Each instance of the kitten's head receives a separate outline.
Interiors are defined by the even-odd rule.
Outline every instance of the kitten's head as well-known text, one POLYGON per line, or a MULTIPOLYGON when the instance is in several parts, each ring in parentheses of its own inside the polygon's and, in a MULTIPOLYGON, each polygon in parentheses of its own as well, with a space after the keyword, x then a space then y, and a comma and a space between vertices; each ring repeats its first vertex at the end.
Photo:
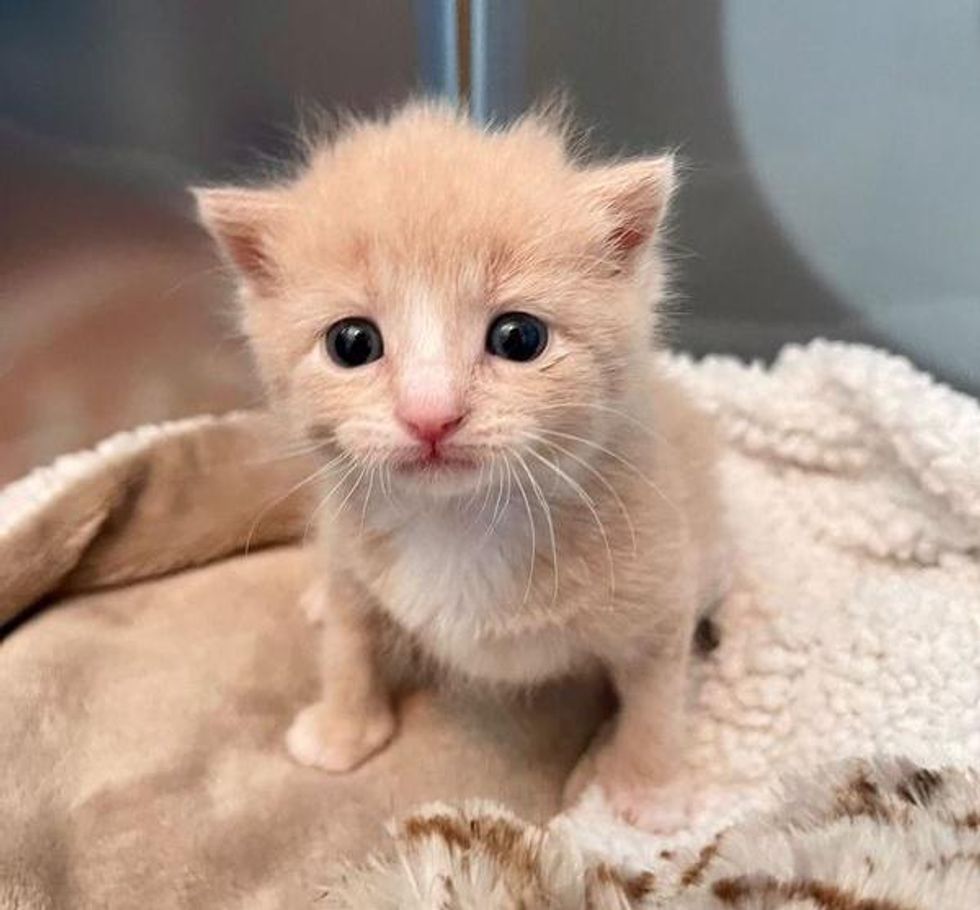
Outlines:
POLYGON ((530 115, 505 128, 486 131, 446 106, 416 102, 383 121, 354 123, 331 140, 314 146, 297 177, 272 186, 197 190, 200 215, 239 277, 245 326, 274 406, 283 407, 302 434, 354 463, 385 467, 387 480, 404 488, 442 494, 471 490, 493 475, 488 466, 518 471, 575 446, 575 437, 596 441, 621 407, 650 346, 661 279, 656 236, 673 184, 673 164, 667 156, 600 165, 583 163, 569 153, 564 130, 551 117, 530 115))

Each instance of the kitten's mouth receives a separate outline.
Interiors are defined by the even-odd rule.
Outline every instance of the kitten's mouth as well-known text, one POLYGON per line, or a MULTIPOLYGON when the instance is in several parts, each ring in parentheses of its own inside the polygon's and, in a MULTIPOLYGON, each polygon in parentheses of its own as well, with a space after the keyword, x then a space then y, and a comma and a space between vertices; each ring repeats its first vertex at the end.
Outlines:
POLYGON ((461 473, 472 470, 477 467, 477 463, 474 459, 461 455, 433 448, 410 459, 398 462, 395 468, 400 472, 408 474, 439 473, 461 473))

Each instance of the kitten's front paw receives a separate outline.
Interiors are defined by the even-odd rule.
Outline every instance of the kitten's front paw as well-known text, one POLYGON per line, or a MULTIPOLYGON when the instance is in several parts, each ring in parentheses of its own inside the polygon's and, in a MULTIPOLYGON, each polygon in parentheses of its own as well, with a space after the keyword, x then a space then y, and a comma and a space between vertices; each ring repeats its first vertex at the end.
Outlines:
POLYGON ((304 708, 298 713, 286 735, 287 748, 294 759, 305 766, 317 767, 329 772, 340 773, 352 770, 386 745, 394 735, 396 724, 393 712, 386 706, 358 715, 336 712, 323 702, 318 702, 304 708))
POLYGON ((617 783, 600 784, 606 802, 615 814, 630 825, 652 833, 671 834, 691 827, 700 811, 700 806, 695 791, 683 781, 675 781, 661 786, 623 786, 617 783))
POLYGON ((612 750, 602 750, 596 758, 594 783, 598 786, 606 804, 615 815, 628 824, 653 833, 670 834, 690 827, 703 808, 697 790, 685 776, 681 775, 661 783, 655 782, 655 778, 614 754, 612 750))

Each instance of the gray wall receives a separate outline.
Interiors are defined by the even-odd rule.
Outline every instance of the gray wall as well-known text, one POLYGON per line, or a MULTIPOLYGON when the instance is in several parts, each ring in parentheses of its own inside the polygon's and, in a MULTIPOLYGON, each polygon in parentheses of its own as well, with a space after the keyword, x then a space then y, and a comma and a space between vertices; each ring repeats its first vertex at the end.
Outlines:
MULTIPOLYGON (((678 147, 690 167, 678 202, 674 238, 680 296, 677 342, 690 349, 770 356, 785 342, 823 335, 878 343, 903 352, 962 387, 980 391, 980 171, 980 0, 825 0, 790 4, 782 0, 472 0, 473 22, 480 36, 473 83, 481 93, 480 109, 508 115, 556 86, 568 89, 582 117, 611 151, 678 147)), ((102 172, 139 186, 227 176, 285 150, 303 102, 368 108, 402 97, 417 86, 433 36, 419 33, 420 10, 449 10, 448 4, 400 0, 125 0, 0 0, 0 120, 88 153, 81 156, 102 172)))
POLYGON ((401 98, 415 87, 418 74, 416 21, 413 0, 149 0, 0 0, 0 120, 57 142, 89 149, 112 170, 144 167, 146 175, 216 174, 237 163, 255 162, 258 155, 284 152, 303 106, 369 108, 401 98))
POLYGON ((527 29, 525 91, 496 99, 498 109, 514 108, 558 86, 569 90, 583 119, 596 125, 611 151, 678 147, 691 166, 678 205, 675 239, 683 314, 677 325, 678 342, 688 348, 770 356, 782 343, 820 335, 878 343, 910 354, 920 363, 962 387, 980 391, 980 4, 975 0, 823 0, 819 3, 786 3, 780 0, 609 0, 600 2, 532 0, 524 7, 507 3, 500 7, 527 29))

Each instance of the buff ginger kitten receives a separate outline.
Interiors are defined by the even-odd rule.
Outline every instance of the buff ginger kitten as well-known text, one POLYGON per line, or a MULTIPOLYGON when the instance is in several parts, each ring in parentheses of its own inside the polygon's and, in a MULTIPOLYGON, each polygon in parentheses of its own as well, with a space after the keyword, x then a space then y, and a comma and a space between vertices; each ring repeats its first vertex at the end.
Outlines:
POLYGON ((556 118, 531 114, 505 128, 482 129, 446 105, 414 102, 384 120, 354 123, 313 148, 297 176, 266 187, 197 190, 200 216, 239 276, 243 320, 272 404, 323 457, 319 537, 322 576, 307 595, 321 619, 323 698, 299 712, 286 738, 295 760, 336 773, 356 768, 396 734, 395 711, 381 671, 380 631, 392 628, 446 672, 497 686, 528 687, 564 675, 605 671, 617 691, 621 706, 611 736, 573 777, 570 796, 594 779, 622 815, 668 791, 682 756, 684 690, 694 625, 716 591, 722 539, 713 478, 713 444, 709 425, 659 369, 651 350, 664 280, 657 235, 675 182, 669 156, 590 164, 572 155, 556 118))

